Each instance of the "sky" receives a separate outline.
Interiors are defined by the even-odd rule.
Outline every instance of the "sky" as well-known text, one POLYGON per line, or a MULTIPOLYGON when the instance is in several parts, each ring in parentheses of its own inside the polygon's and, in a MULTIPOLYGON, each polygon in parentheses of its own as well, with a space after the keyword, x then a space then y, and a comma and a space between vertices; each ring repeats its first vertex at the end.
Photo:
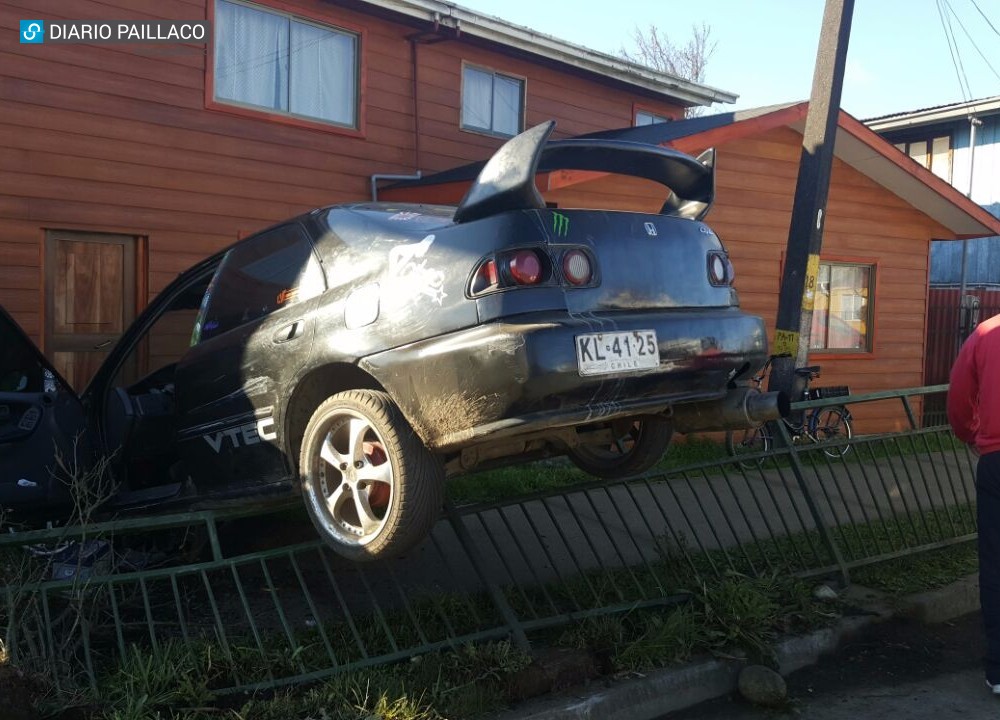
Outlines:
MULTIPOLYGON (((740 94, 736 104, 714 107, 718 112, 809 98, 824 4, 823 0, 569 0, 458 0, 459 5, 597 50, 616 55, 623 46, 630 48, 634 27, 654 24, 679 44, 689 38, 693 24, 708 23, 717 47, 709 62, 705 84, 740 94)), ((938 9, 938 0, 856 0, 841 107, 856 117, 863 118, 966 100, 956 72, 938 9)), ((993 31, 971 0, 945 0, 954 14, 948 14, 957 42, 972 99, 1000 94, 1000 34, 993 31)), ((1000 31, 1000 0, 975 0, 994 26, 1000 31)))

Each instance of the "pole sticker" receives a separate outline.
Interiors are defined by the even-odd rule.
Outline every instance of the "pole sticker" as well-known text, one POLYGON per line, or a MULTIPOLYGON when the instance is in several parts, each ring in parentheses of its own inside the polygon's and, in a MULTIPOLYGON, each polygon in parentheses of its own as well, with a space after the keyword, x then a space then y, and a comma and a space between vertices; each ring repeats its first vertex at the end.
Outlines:
POLYGON ((780 355, 788 354, 796 357, 798 351, 799 337, 799 332, 787 331, 778 329, 776 330, 771 354, 780 355))
POLYGON ((810 254, 808 257, 802 299, 802 310, 806 312, 811 312, 814 307, 818 276, 820 259, 818 254, 810 254))

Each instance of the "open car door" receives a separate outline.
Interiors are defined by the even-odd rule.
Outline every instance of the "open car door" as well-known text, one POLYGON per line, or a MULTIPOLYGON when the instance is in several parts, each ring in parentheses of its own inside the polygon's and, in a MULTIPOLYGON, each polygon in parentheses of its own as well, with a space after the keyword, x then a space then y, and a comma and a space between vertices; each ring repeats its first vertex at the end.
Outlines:
POLYGON ((70 502, 70 482, 72 475, 82 472, 90 464, 92 439, 86 431, 86 416, 80 399, 4 309, 0 306, 0 512, 10 511, 9 520, 41 514, 70 502))

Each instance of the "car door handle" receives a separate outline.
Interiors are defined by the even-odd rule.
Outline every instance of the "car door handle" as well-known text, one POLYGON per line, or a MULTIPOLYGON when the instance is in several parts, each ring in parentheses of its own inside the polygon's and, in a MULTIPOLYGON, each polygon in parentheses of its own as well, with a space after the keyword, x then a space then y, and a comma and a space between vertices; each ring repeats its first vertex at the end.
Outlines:
POLYGON ((304 320, 298 320, 293 323, 283 327, 273 335, 273 343, 282 343, 290 341, 298 337, 303 333, 305 326, 304 320))

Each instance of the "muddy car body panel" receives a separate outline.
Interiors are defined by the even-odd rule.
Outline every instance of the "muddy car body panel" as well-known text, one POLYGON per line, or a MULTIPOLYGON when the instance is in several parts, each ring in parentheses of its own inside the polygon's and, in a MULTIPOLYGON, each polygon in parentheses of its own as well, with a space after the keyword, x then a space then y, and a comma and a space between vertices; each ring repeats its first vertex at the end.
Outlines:
MULTIPOLYGON (((512 139, 488 162, 459 208, 385 203, 355 203, 318 209, 257 233, 184 273, 161 293, 126 331, 79 400, 4 313, 0 328, 17 348, 0 362, 0 380, 13 373, 12 390, 0 396, 0 507, 52 511, 66 498, 54 469, 75 437, 86 460, 107 456, 120 489, 112 506, 187 505, 214 499, 321 486, 332 507, 357 479, 335 446, 340 429, 370 422, 370 433, 350 440, 359 473, 372 468, 389 478, 382 457, 400 457, 385 433, 416 434, 425 472, 469 470, 483 457, 513 462, 529 455, 569 453, 642 423, 654 428, 663 452, 673 411, 685 404, 711 410, 733 395, 733 380, 764 363, 768 349, 763 321, 740 311, 726 251, 715 233, 700 221, 714 196, 714 154, 694 158, 658 147, 596 140, 547 142, 551 123, 512 139), (671 188, 660 214, 546 208, 533 183, 537 168, 550 166, 623 172, 659 181, 671 188), (346 404, 324 420, 323 409, 342 395, 346 404), (18 380, 21 366, 35 368, 18 380)), ((358 526, 386 525, 389 515, 360 518, 369 511, 354 488, 358 526)), ((345 554, 357 558, 366 541, 347 535, 345 554)), ((365 499, 393 504, 387 489, 365 499)), ((380 480, 360 484, 372 492, 380 480)), ((686 414, 715 418, 711 411, 686 414)))

